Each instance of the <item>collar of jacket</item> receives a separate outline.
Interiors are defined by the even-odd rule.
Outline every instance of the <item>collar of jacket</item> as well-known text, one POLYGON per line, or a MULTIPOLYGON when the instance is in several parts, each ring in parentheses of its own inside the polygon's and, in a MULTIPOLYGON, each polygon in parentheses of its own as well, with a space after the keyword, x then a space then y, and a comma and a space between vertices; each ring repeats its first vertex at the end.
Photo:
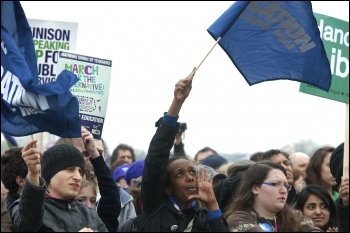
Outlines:
MULTIPOLYGON (((171 195, 169 195, 168 198, 176 209, 179 211, 181 211, 175 200, 175 198, 171 195)), ((191 204, 191 207, 196 207, 196 203, 194 200, 191 204)))
POLYGON ((51 205, 55 206, 60 209, 65 210, 69 210, 75 207, 78 203, 75 199, 67 200, 54 198, 50 196, 46 193, 45 196, 45 202, 48 203, 53 204, 51 205))

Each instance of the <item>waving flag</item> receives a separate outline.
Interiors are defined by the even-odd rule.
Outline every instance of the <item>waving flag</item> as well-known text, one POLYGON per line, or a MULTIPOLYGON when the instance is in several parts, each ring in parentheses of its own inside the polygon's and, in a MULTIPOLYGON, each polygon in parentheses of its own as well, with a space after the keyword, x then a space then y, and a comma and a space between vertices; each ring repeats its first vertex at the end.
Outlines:
POLYGON ((215 40, 219 40, 219 44, 229 57, 248 83, 250 86, 264 81, 284 79, 297 81, 313 85, 328 92, 331 84, 331 71, 329 62, 320 35, 316 20, 313 14, 311 1, 235 1, 233 5, 218 18, 207 30, 215 40))
POLYGON ((26 16, 19 1, 2 1, 1 4, 1 104, 1 131, 12 136, 24 136, 40 132, 47 132, 62 137, 81 137, 81 128, 79 114, 79 104, 77 99, 69 90, 78 80, 77 76, 71 72, 66 70, 58 75, 56 82, 47 83, 39 85, 36 59, 34 45, 30 28, 26 16))

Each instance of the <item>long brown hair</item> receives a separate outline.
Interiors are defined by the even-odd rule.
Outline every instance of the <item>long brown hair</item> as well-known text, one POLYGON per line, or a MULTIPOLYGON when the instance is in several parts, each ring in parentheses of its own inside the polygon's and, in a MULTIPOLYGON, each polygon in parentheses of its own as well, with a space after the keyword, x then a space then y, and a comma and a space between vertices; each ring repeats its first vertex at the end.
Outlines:
MULTIPOLYGON (((230 203, 224 213, 224 217, 227 219, 230 215, 236 211, 243 211, 248 208, 251 208, 254 201, 254 195, 251 188, 255 185, 260 184, 267 178, 269 171, 276 169, 280 170, 286 175, 285 169, 279 164, 268 161, 261 161, 254 164, 249 167, 246 172, 239 185, 235 194, 231 199, 230 203)), ((300 231, 300 223, 301 219, 296 217, 297 216, 291 207, 286 204, 284 208, 277 215, 277 223, 279 227, 278 231, 300 231)))
POLYGON ((143 202, 142 204, 141 190, 141 186, 135 187, 129 186, 129 193, 133 198, 133 202, 135 209, 136 214, 137 216, 141 213, 143 202))
POLYGON ((325 158, 328 154, 334 152, 335 148, 331 146, 324 146, 315 151, 311 158, 306 169, 306 174, 305 181, 307 185, 312 184, 316 184, 321 186, 324 187, 324 183, 321 176, 322 165, 325 158))

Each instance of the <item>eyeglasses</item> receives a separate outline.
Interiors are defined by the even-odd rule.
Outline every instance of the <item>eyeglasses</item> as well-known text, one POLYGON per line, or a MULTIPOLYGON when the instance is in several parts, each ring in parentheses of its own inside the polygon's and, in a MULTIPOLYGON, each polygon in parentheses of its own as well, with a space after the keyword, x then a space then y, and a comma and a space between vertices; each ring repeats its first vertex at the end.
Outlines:
POLYGON ((292 187, 291 185, 282 183, 268 182, 262 182, 262 184, 264 184, 275 187, 276 189, 281 190, 283 187, 286 188, 287 191, 290 191, 292 187))

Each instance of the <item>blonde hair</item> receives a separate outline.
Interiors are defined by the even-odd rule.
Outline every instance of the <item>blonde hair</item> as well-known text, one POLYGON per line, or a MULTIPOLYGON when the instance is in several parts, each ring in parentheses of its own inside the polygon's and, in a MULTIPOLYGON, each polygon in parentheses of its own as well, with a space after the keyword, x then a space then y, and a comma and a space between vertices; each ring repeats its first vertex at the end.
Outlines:
POLYGON ((91 186, 93 189, 95 196, 97 196, 97 186, 93 180, 89 180, 86 179, 82 180, 82 181, 80 190, 81 189, 85 187, 91 186))
POLYGON ((216 170, 218 173, 222 173, 226 175, 227 177, 227 171, 228 167, 233 163, 227 163, 222 165, 216 170))

